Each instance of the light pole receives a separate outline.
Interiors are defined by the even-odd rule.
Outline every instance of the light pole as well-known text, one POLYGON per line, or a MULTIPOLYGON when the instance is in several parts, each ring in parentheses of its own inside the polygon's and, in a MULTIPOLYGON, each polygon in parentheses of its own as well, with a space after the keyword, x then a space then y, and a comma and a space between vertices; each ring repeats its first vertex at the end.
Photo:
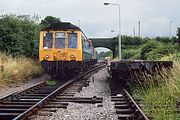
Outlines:
POLYGON ((169 38, 171 38, 171 29, 173 21, 170 21, 169 26, 169 38))
POLYGON ((119 20, 118 25, 119 23, 118 29, 119 33, 118 37, 119 36, 118 38, 119 50, 119 58, 121 61, 121 24, 120 11, 120 5, 115 3, 104 3, 104 5, 114 5, 118 6, 119 10, 119 20))

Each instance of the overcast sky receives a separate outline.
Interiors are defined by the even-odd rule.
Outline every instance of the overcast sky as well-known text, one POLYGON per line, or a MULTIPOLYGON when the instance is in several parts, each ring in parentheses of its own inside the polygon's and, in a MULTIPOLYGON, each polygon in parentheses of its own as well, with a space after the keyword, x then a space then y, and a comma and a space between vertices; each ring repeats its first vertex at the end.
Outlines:
POLYGON ((171 25, 172 25, 172 35, 176 35, 176 29, 180 24, 180 0, 0 0, 0 14, 6 14, 13 13, 18 15, 27 14, 31 15, 35 14, 39 15, 42 19, 47 16, 52 16, 59 17, 63 21, 69 21, 79 26, 79 20, 81 28, 88 37, 113 37, 118 34, 118 7, 113 5, 105 6, 102 4, 105 2, 110 2, 120 4, 121 8, 121 26, 122 34, 131 35, 133 34, 133 26, 136 30, 137 35, 138 20, 142 21, 141 22, 141 35, 150 37, 161 36, 169 36, 170 21, 173 21, 171 25), (113 30, 114 32, 110 32, 113 30))

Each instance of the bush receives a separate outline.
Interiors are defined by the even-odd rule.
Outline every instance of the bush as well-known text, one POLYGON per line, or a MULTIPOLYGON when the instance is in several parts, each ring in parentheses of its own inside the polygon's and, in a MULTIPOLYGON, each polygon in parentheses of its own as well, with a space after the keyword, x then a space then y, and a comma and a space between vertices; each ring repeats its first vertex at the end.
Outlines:
POLYGON ((166 56, 170 55, 171 54, 175 53, 176 49, 171 45, 172 46, 162 46, 151 51, 145 55, 145 59, 150 60, 158 60, 163 57, 166 56))
POLYGON ((41 68, 39 63, 38 62, 31 59, 27 58, 23 56, 13 57, 11 55, 3 54, 5 53, 0 53, 0 65, 2 65, 4 66, 0 68, 0 81, 1 85, 6 84, 13 83, 17 83, 27 79, 29 79, 35 76, 41 75, 42 73, 42 68, 41 68))
POLYGON ((12 56, 20 55, 24 55, 28 57, 36 56, 37 58, 38 54, 38 47, 35 48, 34 45, 34 40, 39 40, 39 35, 40 25, 36 23, 35 19, 30 18, 30 16, 25 16, 27 15, 22 16, 10 15, 4 15, 0 17, 0 51, 2 51, 14 55, 12 56))
POLYGON ((141 59, 147 59, 147 54, 150 54, 148 53, 158 48, 159 46, 160 48, 162 44, 160 42, 153 40, 149 41, 141 48, 140 56, 141 54, 141 59))
POLYGON ((123 59, 140 59, 140 49, 136 48, 129 48, 124 50, 123 49, 122 55, 123 59))
POLYGON ((122 37, 122 44, 125 45, 137 46, 142 44, 146 41, 145 40, 139 37, 123 36, 122 37))

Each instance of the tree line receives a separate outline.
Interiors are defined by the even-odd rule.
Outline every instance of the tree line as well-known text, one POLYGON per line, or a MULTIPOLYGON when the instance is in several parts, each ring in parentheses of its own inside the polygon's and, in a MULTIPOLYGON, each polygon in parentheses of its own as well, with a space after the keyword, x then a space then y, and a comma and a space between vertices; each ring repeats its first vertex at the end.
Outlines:
POLYGON ((32 58, 38 57, 38 51, 39 37, 39 33, 41 29, 51 24, 51 23, 59 21, 60 23, 60 18, 58 18, 50 16, 44 17, 46 18, 40 21, 42 22, 39 22, 39 17, 37 16, 21 15, 18 16, 14 14, 9 14, 11 15, 4 15, 0 16, 0 52, 5 52, 14 56, 21 55, 23 55, 27 57, 34 57, 32 58))
MULTIPOLYGON (((53 23, 61 22, 60 18, 57 18, 52 16, 48 16, 43 19, 43 20, 39 21, 41 17, 34 15, 35 16, 23 15, 7 14, 9 15, 1 15, 0 18, 0 52, 5 52, 14 56, 21 55, 25 55, 23 56, 37 58, 38 56, 39 34, 40 30, 52 24, 53 23)), ((174 37, 171 38, 165 37, 148 38, 148 37, 144 38, 128 36, 122 36, 122 57, 125 59, 144 59, 146 60, 151 59, 155 59, 170 54, 175 53, 178 49, 177 45, 175 44, 176 38, 174 37)), ((101 55, 105 57, 112 56, 112 53, 108 52, 101 55)), ((113 39, 118 41, 117 37, 113 39)))

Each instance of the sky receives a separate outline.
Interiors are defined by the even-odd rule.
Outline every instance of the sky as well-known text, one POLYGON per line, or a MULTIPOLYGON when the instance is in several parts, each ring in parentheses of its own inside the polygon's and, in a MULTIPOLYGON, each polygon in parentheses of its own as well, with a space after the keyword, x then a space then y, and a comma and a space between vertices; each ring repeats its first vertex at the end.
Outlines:
POLYGON ((7 14, 11 13, 19 15, 35 15, 33 14, 39 15, 43 20, 47 16, 54 16, 60 18, 62 21, 71 22, 80 27, 88 37, 112 37, 117 36, 118 32, 118 14, 119 16, 118 6, 112 5, 106 6, 102 4, 105 2, 115 3, 120 5, 121 10, 120 14, 121 18, 121 33, 124 35, 133 35, 133 28, 135 28, 136 35, 138 35, 138 21, 141 21, 141 36, 144 37, 169 36, 170 36, 170 27, 171 29, 171 35, 176 35, 176 29, 180 24, 180 10, 179 8, 180 4, 180 0, 26 0, 0 0, 0 14, 7 14))

